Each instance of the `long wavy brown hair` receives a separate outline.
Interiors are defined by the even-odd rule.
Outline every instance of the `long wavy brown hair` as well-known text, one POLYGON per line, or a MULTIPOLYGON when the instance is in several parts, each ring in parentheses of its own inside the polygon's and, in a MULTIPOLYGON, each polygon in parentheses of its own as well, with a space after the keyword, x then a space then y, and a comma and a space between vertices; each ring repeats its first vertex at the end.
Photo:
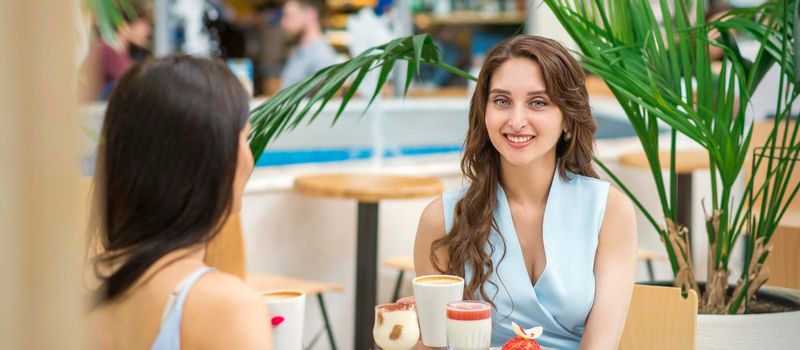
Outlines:
POLYGON ((461 165, 462 172, 470 184, 463 197, 456 203, 453 224, 446 236, 432 243, 430 258, 435 269, 442 273, 465 277, 465 269, 468 264, 472 267, 473 275, 465 284, 464 298, 481 298, 491 303, 493 298, 486 294, 485 285, 494 271, 496 267, 491 257, 496 248, 488 241, 491 229, 499 231, 493 213, 497 200, 496 193, 500 178, 500 155, 491 143, 485 124, 485 113, 492 75, 502 64, 511 58, 527 58, 538 64, 542 72, 548 97, 557 105, 563 116, 569 137, 563 134, 556 145, 557 169, 561 178, 568 179, 569 173, 598 178, 592 164, 596 124, 591 114, 583 69, 561 44, 553 40, 536 36, 516 36, 502 41, 490 51, 482 67, 471 102, 468 128, 461 165), (448 261, 445 265, 435 256, 441 249, 447 252, 448 261))

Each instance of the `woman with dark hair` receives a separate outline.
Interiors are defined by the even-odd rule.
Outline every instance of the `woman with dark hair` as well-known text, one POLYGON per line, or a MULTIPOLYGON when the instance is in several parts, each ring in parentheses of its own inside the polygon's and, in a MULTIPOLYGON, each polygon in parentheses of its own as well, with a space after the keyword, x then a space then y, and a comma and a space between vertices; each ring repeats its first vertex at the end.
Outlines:
POLYGON ((90 316, 93 349, 270 349, 272 345, 267 308, 258 295, 237 278, 215 270, 204 264, 205 246, 217 234, 229 215, 239 211, 243 189, 254 165, 248 144, 248 96, 236 77, 220 62, 182 55, 143 61, 124 74, 112 93, 105 115, 95 177, 96 221, 100 252, 95 261, 95 268, 101 283, 90 316))
POLYGON ((537 340, 543 346, 561 349, 615 349, 621 335, 634 282, 637 243, 634 208, 623 194, 599 179, 592 165, 596 125, 591 114, 583 72, 575 59, 556 41, 534 36, 519 36, 503 41, 490 51, 480 71, 469 114, 469 124, 461 166, 469 183, 466 188, 445 194, 430 204, 422 214, 415 244, 415 266, 417 275, 444 273, 465 277, 465 298, 486 300, 494 306, 492 346, 500 346, 515 335, 511 322, 524 327, 544 326, 544 334, 537 340))

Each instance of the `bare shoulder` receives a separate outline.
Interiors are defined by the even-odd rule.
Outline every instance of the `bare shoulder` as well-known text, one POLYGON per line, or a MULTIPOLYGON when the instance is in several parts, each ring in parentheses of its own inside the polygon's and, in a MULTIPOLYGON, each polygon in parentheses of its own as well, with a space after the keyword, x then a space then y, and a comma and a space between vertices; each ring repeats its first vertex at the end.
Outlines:
POLYGON ((201 278, 193 290, 194 295, 199 303, 205 304, 206 307, 219 307, 224 308, 235 307, 250 304, 263 304, 260 297, 256 291, 249 287, 239 278, 233 275, 218 271, 214 271, 201 278))
POLYGON ((267 310, 266 305, 257 292, 245 284, 242 280, 235 276, 226 273, 215 271, 200 279, 190 295, 195 300, 188 300, 187 304, 191 301, 193 305, 213 313, 214 317, 221 315, 232 318, 238 318, 256 320, 267 320, 267 310))
POLYGON ((631 220, 635 220, 635 216, 634 205, 628 196, 618 189, 612 186, 610 186, 606 206, 606 216, 611 215, 614 219, 631 220))
POLYGON ((250 288, 239 277, 216 271, 208 274, 199 280, 188 296, 184 312, 184 319, 190 322, 184 322, 188 326, 182 330, 191 334, 187 339, 196 339, 202 348, 267 348, 270 343, 268 308, 256 291, 250 288))
POLYGON ((421 216, 418 231, 418 235, 421 234, 432 237, 439 238, 445 234, 445 224, 443 202, 441 196, 429 203, 423 211, 421 216))
POLYGON ((634 208, 632 201, 620 190, 612 186, 609 189, 603 225, 601 232, 601 240, 605 236, 612 236, 616 239, 622 238, 636 240, 636 220, 634 208))

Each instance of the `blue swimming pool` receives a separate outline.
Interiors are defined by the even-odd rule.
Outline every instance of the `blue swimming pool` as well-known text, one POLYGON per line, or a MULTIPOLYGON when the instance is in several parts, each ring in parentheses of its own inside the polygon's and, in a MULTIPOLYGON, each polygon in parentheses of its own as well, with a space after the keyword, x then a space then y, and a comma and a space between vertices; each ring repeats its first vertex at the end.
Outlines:
MULTIPOLYGON (((267 149, 255 165, 259 167, 283 166, 288 165, 314 163, 321 163, 362 160, 368 159, 373 156, 373 149, 365 147, 354 147, 352 148, 297 149, 273 150, 267 149)), ((462 150, 462 145, 435 146, 416 146, 389 148, 384 153, 384 158, 409 157, 427 155, 457 153, 462 150)), ((598 129, 596 139, 603 139, 636 136, 627 119, 596 118, 598 129)))
MULTIPOLYGON (((267 166, 277 166, 310 163, 319 163, 360 160, 368 159, 373 156, 373 150, 366 148, 340 148, 338 149, 321 149, 299 150, 266 150, 255 165, 260 167, 267 166)), ((406 147, 384 151, 384 158, 452 153, 461 151, 461 145, 457 146, 448 146, 406 147)))

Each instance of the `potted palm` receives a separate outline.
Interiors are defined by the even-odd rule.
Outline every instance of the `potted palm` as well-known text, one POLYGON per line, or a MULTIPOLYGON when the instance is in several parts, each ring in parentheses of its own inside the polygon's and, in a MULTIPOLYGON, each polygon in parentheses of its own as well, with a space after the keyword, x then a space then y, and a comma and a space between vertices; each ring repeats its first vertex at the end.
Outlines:
MULTIPOLYGON (((762 287, 770 275, 764 266, 771 249, 771 238, 791 202, 797 200, 800 184, 793 183, 790 176, 800 171, 800 123, 791 121, 791 106, 800 94, 800 75, 794 69, 800 61, 793 35, 798 3, 794 0, 771 0, 758 7, 731 11, 714 20, 706 20, 704 1, 660 0, 656 5, 662 15, 658 17, 649 0, 544 0, 580 48, 584 68, 605 81, 624 110, 646 154, 660 204, 660 213, 651 213, 617 176, 598 159, 597 163, 627 193, 663 240, 677 287, 695 291, 701 296, 698 335, 698 348, 766 347, 789 348, 796 345, 790 331, 800 325, 800 311, 750 315, 755 302, 770 290, 762 287), (687 223, 677 221, 675 155, 679 133, 705 149, 710 165, 712 196, 707 202, 705 232, 709 242, 707 282, 698 282, 688 245, 689 233, 687 223), (779 67, 781 92, 776 98, 772 130, 765 143, 751 148, 752 124, 745 116, 745 107, 770 67, 779 67), (737 282, 729 285, 731 253, 741 245, 745 252, 743 271, 737 282), (760 45, 755 60, 745 59, 737 45, 736 36, 748 36, 760 45), (667 146, 672 165, 665 177, 660 166, 661 132, 665 126, 669 131, 667 146), (713 47, 722 51, 723 59, 718 70, 712 69, 709 53, 713 47), (750 175, 742 189, 737 189, 737 180, 748 170, 750 174, 764 170, 764 181, 750 175), (761 332, 750 332, 755 323, 761 332)), ((314 120, 333 97, 342 94, 334 124, 367 74, 374 71, 378 78, 370 101, 375 100, 397 62, 407 62, 405 90, 422 64, 432 65, 475 81, 474 77, 443 62, 438 49, 426 34, 400 38, 368 50, 343 63, 324 68, 312 76, 286 88, 251 111, 251 149, 257 159, 267 144, 285 131, 314 120)), ((783 292, 783 300, 793 300, 795 309, 800 309, 800 291, 783 292)), ((93 0, 100 3, 114 0, 93 0)))
MULTIPOLYGON (((658 1, 661 17, 654 12, 650 1, 609 1, 545 0, 579 47, 585 68, 603 79, 622 106, 645 152, 660 201, 661 213, 651 213, 602 162, 598 162, 639 207, 664 243, 675 279, 674 284, 686 290, 693 289, 700 295, 700 313, 711 315, 742 315, 750 311, 770 273, 764 266, 770 252, 773 233, 797 194, 800 184, 792 183, 791 175, 799 171, 800 140, 797 121, 792 122, 791 107, 800 93, 792 49, 795 0, 769 1, 758 7, 731 11, 714 20, 706 20, 704 1, 658 1), (703 285, 697 281, 688 242, 688 223, 677 221, 675 171, 676 138, 679 133, 687 137, 706 150, 710 167, 712 199, 706 201, 706 235, 709 241, 707 282, 703 285), (773 66, 779 67, 781 92, 775 96, 775 108, 769 136, 763 145, 751 145, 752 124, 746 117, 746 106, 767 72, 773 66), (670 131, 668 147, 672 165, 666 178, 662 175, 658 126, 666 125, 670 131), (743 272, 735 284, 729 285, 731 253, 742 243, 745 254, 743 272), (760 45, 755 60, 744 58, 734 37, 748 36, 760 45), (760 170, 766 172, 765 181, 753 175, 745 181, 743 193, 736 198, 737 181, 746 171, 752 174, 760 170), (712 68, 710 50, 721 49, 723 58, 717 71, 712 68)), ((700 315, 698 322, 698 347, 764 346, 764 338, 776 341, 787 338, 787 328, 800 326, 800 310, 767 317, 727 316, 723 318, 700 315), (736 337, 720 337, 719 330, 710 329, 722 322, 736 337), (760 330, 776 332, 774 336, 743 331, 757 321, 760 330)))

